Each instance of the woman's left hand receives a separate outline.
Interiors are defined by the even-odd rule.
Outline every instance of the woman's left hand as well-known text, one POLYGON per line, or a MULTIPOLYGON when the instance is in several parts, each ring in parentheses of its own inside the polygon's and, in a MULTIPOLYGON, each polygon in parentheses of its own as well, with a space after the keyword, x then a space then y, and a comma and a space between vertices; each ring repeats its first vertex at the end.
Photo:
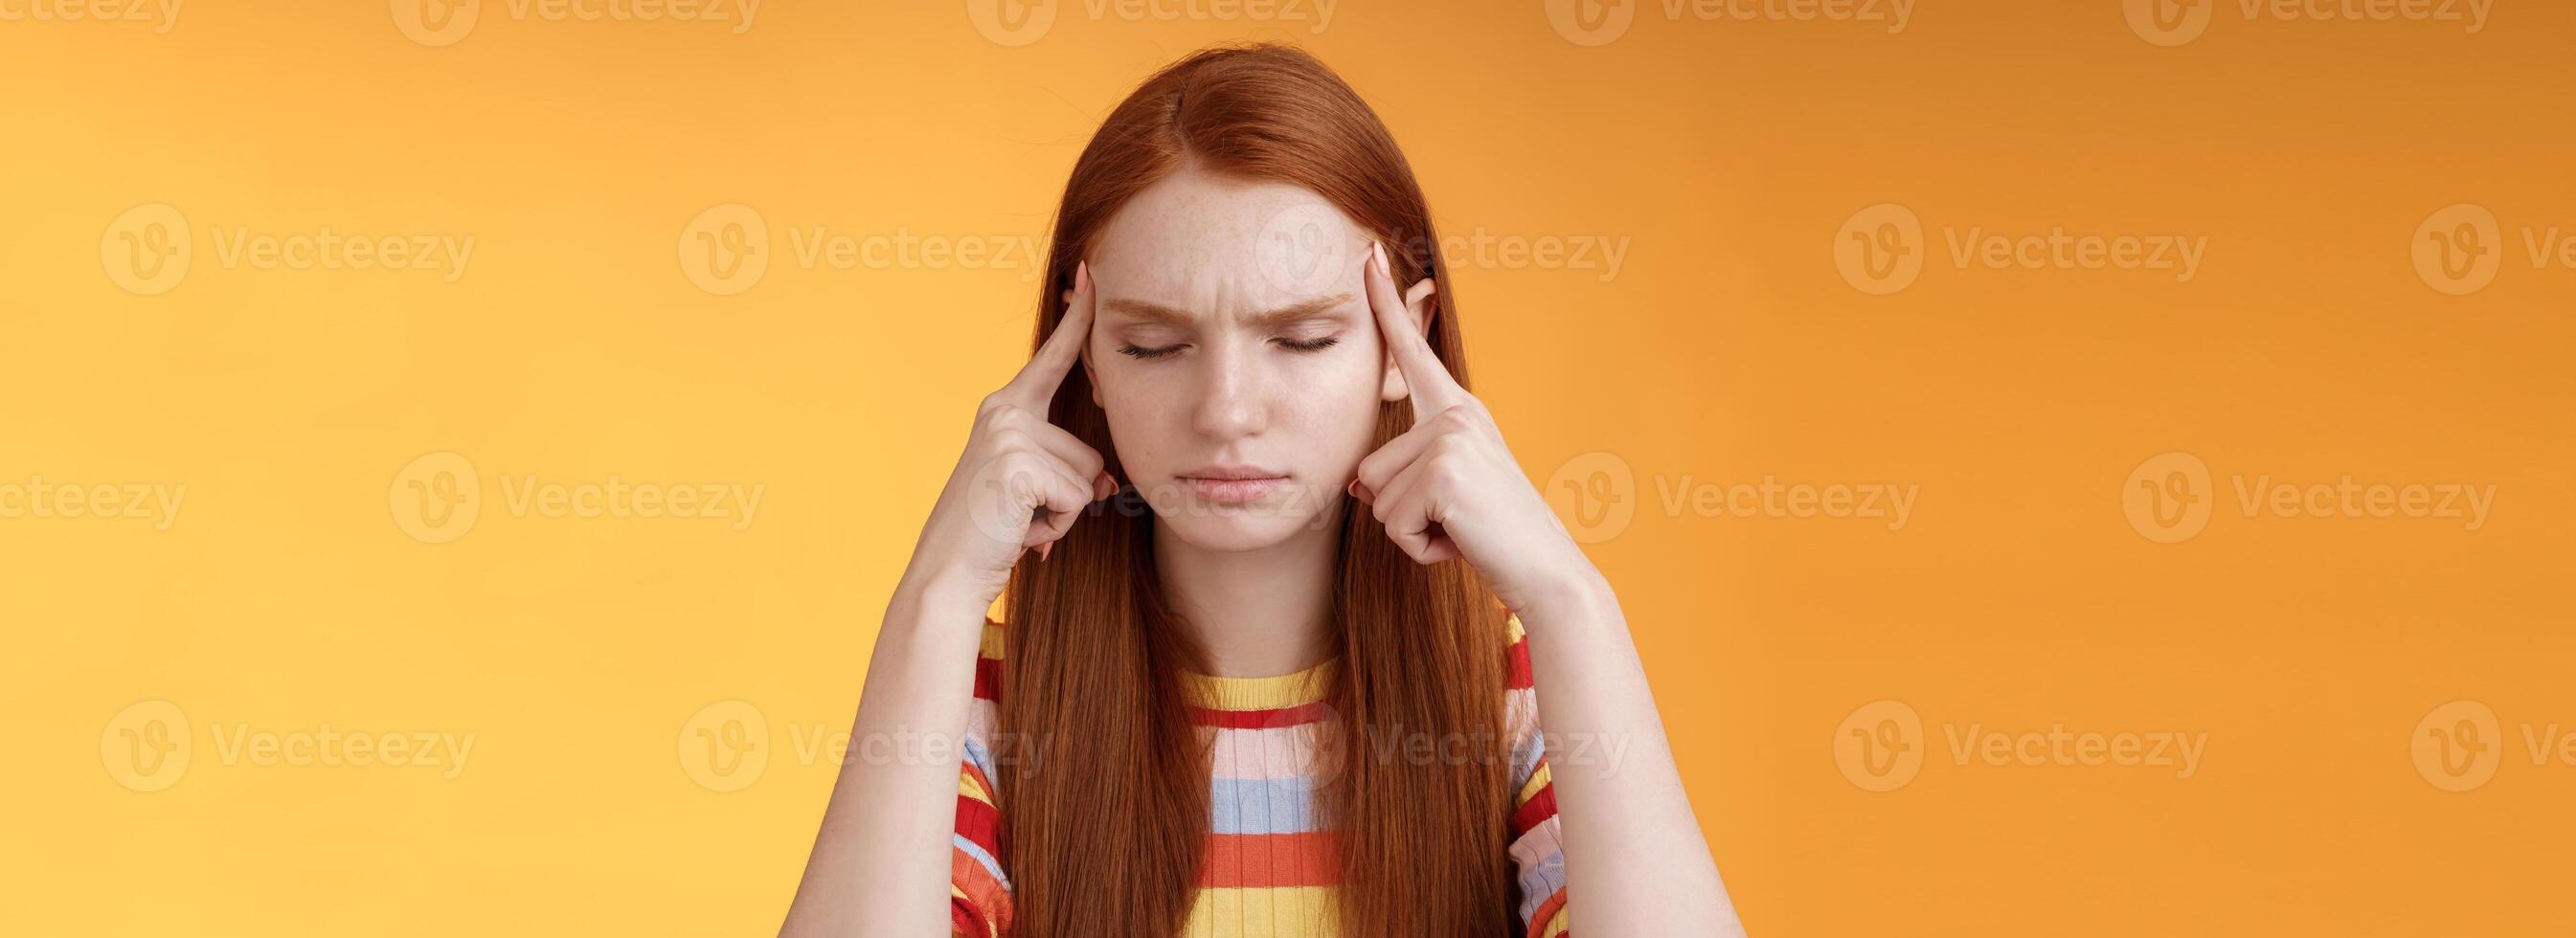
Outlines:
MULTIPOLYGON (((1514 613, 1597 572, 1517 464, 1486 407, 1455 380, 1427 342, 1387 267, 1382 247, 1376 247, 1365 267, 1366 292, 1384 342, 1399 368, 1412 403, 1415 425, 1361 461, 1350 494, 1370 506, 1392 540, 1409 556, 1423 565, 1463 557, 1514 613)), ((1421 296, 1426 283, 1417 285, 1413 295, 1421 296)))

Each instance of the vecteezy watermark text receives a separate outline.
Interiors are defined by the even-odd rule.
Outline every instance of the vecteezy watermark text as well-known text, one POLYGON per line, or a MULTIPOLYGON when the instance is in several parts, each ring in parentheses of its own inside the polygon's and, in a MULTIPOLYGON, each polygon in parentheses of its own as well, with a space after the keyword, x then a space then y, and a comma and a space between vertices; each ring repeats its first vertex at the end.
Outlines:
POLYGON ((1658 12, 1667 21, 1755 23, 1813 23, 1854 24, 1882 28, 1887 35, 1902 33, 1911 19, 1915 0, 1544 0, 1544 12, 1551 26, 1567 41, 1580 46, 1604 46, 1626 34, 1642 9, 1658 12))
POLYGON ((0 481, 0 518, 143 520, 151 522, 154 532, 168 531, 174 523, 186 496, 186 483, 87 483, 50 480, 39 473, 22 480, 0 481))
MULTIPOLYGON (((2468 533, 2485 527, 2498 492, 2496 483, 2365 482, 2348 473, 2329 481, 2301 481, 2238 473, 2230 477, 2230 499, 2244 518, 2373 519, 2438 519, 2459 521, 2468 533)), ((2207 527, 2220 500, 2208 465, 2193 453, 2174 451, 2150 457, 2135 467, 2122 483, 2122 510, 2135 531, 2152 541, 2169 544, 2191 539, 2207 527)))
MULTIPOLYGON (((2209 238, 2180 232, 2085 232, 2054 224, 2044 231, 1998 231, 1979 225, 1942 227, 1945 250, 1939 253, 1956 269, 2153 272, 2189 284, 2201 270, 2209 238)), ((1871 295, 1890 295, 1910 287, 1922 272, 1929 251, 1922 219, 1912 209, 1897 203, 1879 203, 1854 212, 1835 232, 1831 248, 1835 267, 1850 287, 1871 295)))
POLYGON ((1340 0, 1077 0, 966 0, 968 19, 978 33, 999 46, 1014 47, 1030 45, 1046 37, 1063 11, 1076 11, 1092 22, 1213 22, 1233 24, 1273 24, 1277 26, 1303 26, 1308 35, 1323 33, 1331 24, 1340 0))
MULTIPOLYGON (((558 23, 645 22, 713 23, 723 25, 735 36, 749 31, 757 18, 762 0, 501 0, 493 5, 510 21, 558 23)), ((475 30, 487 5, 485 0, 390 0, 391 18, 398 31, 423 47, 442 47, 460 42, 475 30)))
MULTIPOLYGON (((1992 729, 1982 722, 1944 721, 1942 750, 1952 765, 1964 768, 2059 767, 2167 770, 2179 782, 2197 775, 2209 740, 2207 732, 2170 729, 2071 729, 2062 721, 2051 722, 2045 729, 1992 729)), ((1920 712, 1909 704, 1893 699, 1874 701, 1856 708, 1836 726, 1832 743, 1836 766, 1854 786, 1873 792, 1893 791, 1910 783, 1921 773, 1929 744, 1920 712)))
MULTIPOLYGON (((310 230, 267 231, 242 224, 206 227, 217 265, 225 270, 284 271, 425 271, 435 273, 441 283, 453 284, 464 277, 477 240, 473 235, 414 233, 348 233, 326 224, 310 230)), ((149 203, 132 207, 111 221, 100 237, 100 259, 110 281, 128 292, 147 297, 177 288, 197 259, 197 237, 186 215, 167 203, 149 203)))
MULTIPOLYGON (((500 473, 501 506, 511 518, 720 521, 737 534, 753 525, 766 491, 765 483, 632 481, 615 472, 602 479, 550 479, 534 473, 500 473)), ((422 543, 445 543, 462 537, 475 527, 486 503, 479 470, 471 460, 456 452, 433 452, 414 459, 395 474, 387 496, 395 527, 422 543)))
POLYGON ((75 23, 89 22, 110 23, 150 23, 154 35, 165 35, 174 28, 184 0, 0 0, 0 22, 75 23))
POLYGON ((2457 793, 2473 791, 2488 784, 2507 761, 2508 752, 2517 753, 2532 767, 2576 767, 2576 726, 2556 720, 2545 722, 2517 721, 2515 739, 2508 741, 2498 712, 2482 701, 2464 698, 2433 707, 2415 724, 2407 739, 2407 749, 2419 776, 2439 790, 2457 793))
MULTIPOLYGON (((1026 233, 965 233, 923 232, 901 224, 889 231, 844 230, 824 223, 788 226, 786 261, 805 271, 1017 270, 1021 282, 1035 281, 1047 261, 1038 235, 1026 233)), ((678 266, 686 279, 708 293, 721 296, 740 294, 759 284, 773 265, 773 232, 764 214, 745 204, 726 203, 707 208, 682 225, 677 246, 678 266)))
POLYGON ((759 781, 781 754, 800 767, 863 765, 973 765, 991 779, 1009 770, 1024 777, 1036 773, 1046 759, 1048 734, 992 731, 961 734, 919 730, 900 724, 892 732, 856 734, 849 728, 815 720, 788 722, 786 749, 779 750, 766 711, 746 699, 714 701, 684 720, 676 739, 678 761, 685 775, 706 790, 722 793, 744 790, 759 781))
MULTIPOLYGON (((472 731, 347 729, 325 721, 311 727, 263 728, 241 721, 209 722, 215 764, 221 767, 359 769, 429 769, 441 780, 453 780, 465 773, 478 735, 472 731)), ((160 791, 178 784, 201 759, 192 722, 184 710, 168 700, 146 700, 126 707, 110 719, 100 734, 100 758, 109 775, 122 786, 138 792, 160 791)))
POLYGON ((2200 37, 2229 6, 2247 23, 2270 21, 2285 23, 2332 22, 2389 22, 2462 24, 2464 34, 2477 35, 2485 26, 2494 0, 2233 0, 2122 0, 2123 14, 2133 33, 2150 44, 2167 47, 2184 45, 2200 37))
POLYGON ((1625 459, 1613 453, 1599 451, 1580 454, 1559 465, 1540 489, 1572 536, 1582 543, 1600 543, 1625 532, 1641 504, 1650 504, 1668 518, 1876 521, 1888 532, 1902 531, 1909 523, 1920 492, 1920 484, 1889 482, 1824 482, 1785 480, 1775 474, 1735 480, 1705 478, 1694 473, 1660 474, 1653 477, 1651 503, 1641 497, 1635 471, 1625 459))

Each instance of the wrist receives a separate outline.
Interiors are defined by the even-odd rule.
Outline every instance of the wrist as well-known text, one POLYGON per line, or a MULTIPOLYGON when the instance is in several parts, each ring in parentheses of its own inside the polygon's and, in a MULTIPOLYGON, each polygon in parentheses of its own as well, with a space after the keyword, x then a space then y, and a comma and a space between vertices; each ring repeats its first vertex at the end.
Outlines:
POLYGON ((979 618, 987 616, 993 603, 1001 593, 1000 584, 990 584, 946 570, 923 574, 908 570, 896 586, 890 605, 907 610, 949 616, 970 614, 979 618))
POLYGON ((1615 604, 1615 595, 1606 579, 1588 562, 1571 565, 1558 575, 1549 577, 1537 584, 1526 594, 1522 608, 1514 610, 1526 623, 1533 620, 1546 622, 1615 604))

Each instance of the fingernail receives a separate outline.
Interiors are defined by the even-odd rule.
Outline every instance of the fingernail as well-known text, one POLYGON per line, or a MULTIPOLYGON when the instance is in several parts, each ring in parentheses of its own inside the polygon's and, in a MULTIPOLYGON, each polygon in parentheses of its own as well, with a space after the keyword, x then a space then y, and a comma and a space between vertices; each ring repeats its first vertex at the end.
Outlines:
POLYGON ((1087 293, 1090 287, 1087 270, 1087 261, 1082 261, 1077 264, 1075 283, 1076 292, 1087 293))
POLYGON ((1381 242, 1372 242, 1372 264, 1378 272, 1391 275, 1389 265, 1381 242))
POLYGON ((1052 542, 1040 545, 1037 549, 1041 563, 1047 559, 1052 547, 1052 542))
POLYGON ((1366 502, 1367 498, 1364 494, 1365 489, 1361 485, 1359 481, 1355 477, 1346 487, 1346 491, 1354 498, 1366 502))

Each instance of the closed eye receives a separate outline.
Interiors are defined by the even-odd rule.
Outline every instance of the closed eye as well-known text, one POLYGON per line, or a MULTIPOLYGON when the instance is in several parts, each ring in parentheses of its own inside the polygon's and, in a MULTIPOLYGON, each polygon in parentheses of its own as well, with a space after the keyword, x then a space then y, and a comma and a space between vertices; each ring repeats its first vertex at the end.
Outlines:
MULTIPOLYGON (((1116 351, 1139 360, 1152 360, 1164 358, 1177 354, 1188 347, 1186 343, 1155 347, 1142 347, 1129 343, 1122 343, 1116 351)), ((1292 339, 1282 338, 1277 340, 1282 346, 1298 352, 1316 352, 1332 347, 1340 341, 1335 335, 1311 339, 1292 339)))

